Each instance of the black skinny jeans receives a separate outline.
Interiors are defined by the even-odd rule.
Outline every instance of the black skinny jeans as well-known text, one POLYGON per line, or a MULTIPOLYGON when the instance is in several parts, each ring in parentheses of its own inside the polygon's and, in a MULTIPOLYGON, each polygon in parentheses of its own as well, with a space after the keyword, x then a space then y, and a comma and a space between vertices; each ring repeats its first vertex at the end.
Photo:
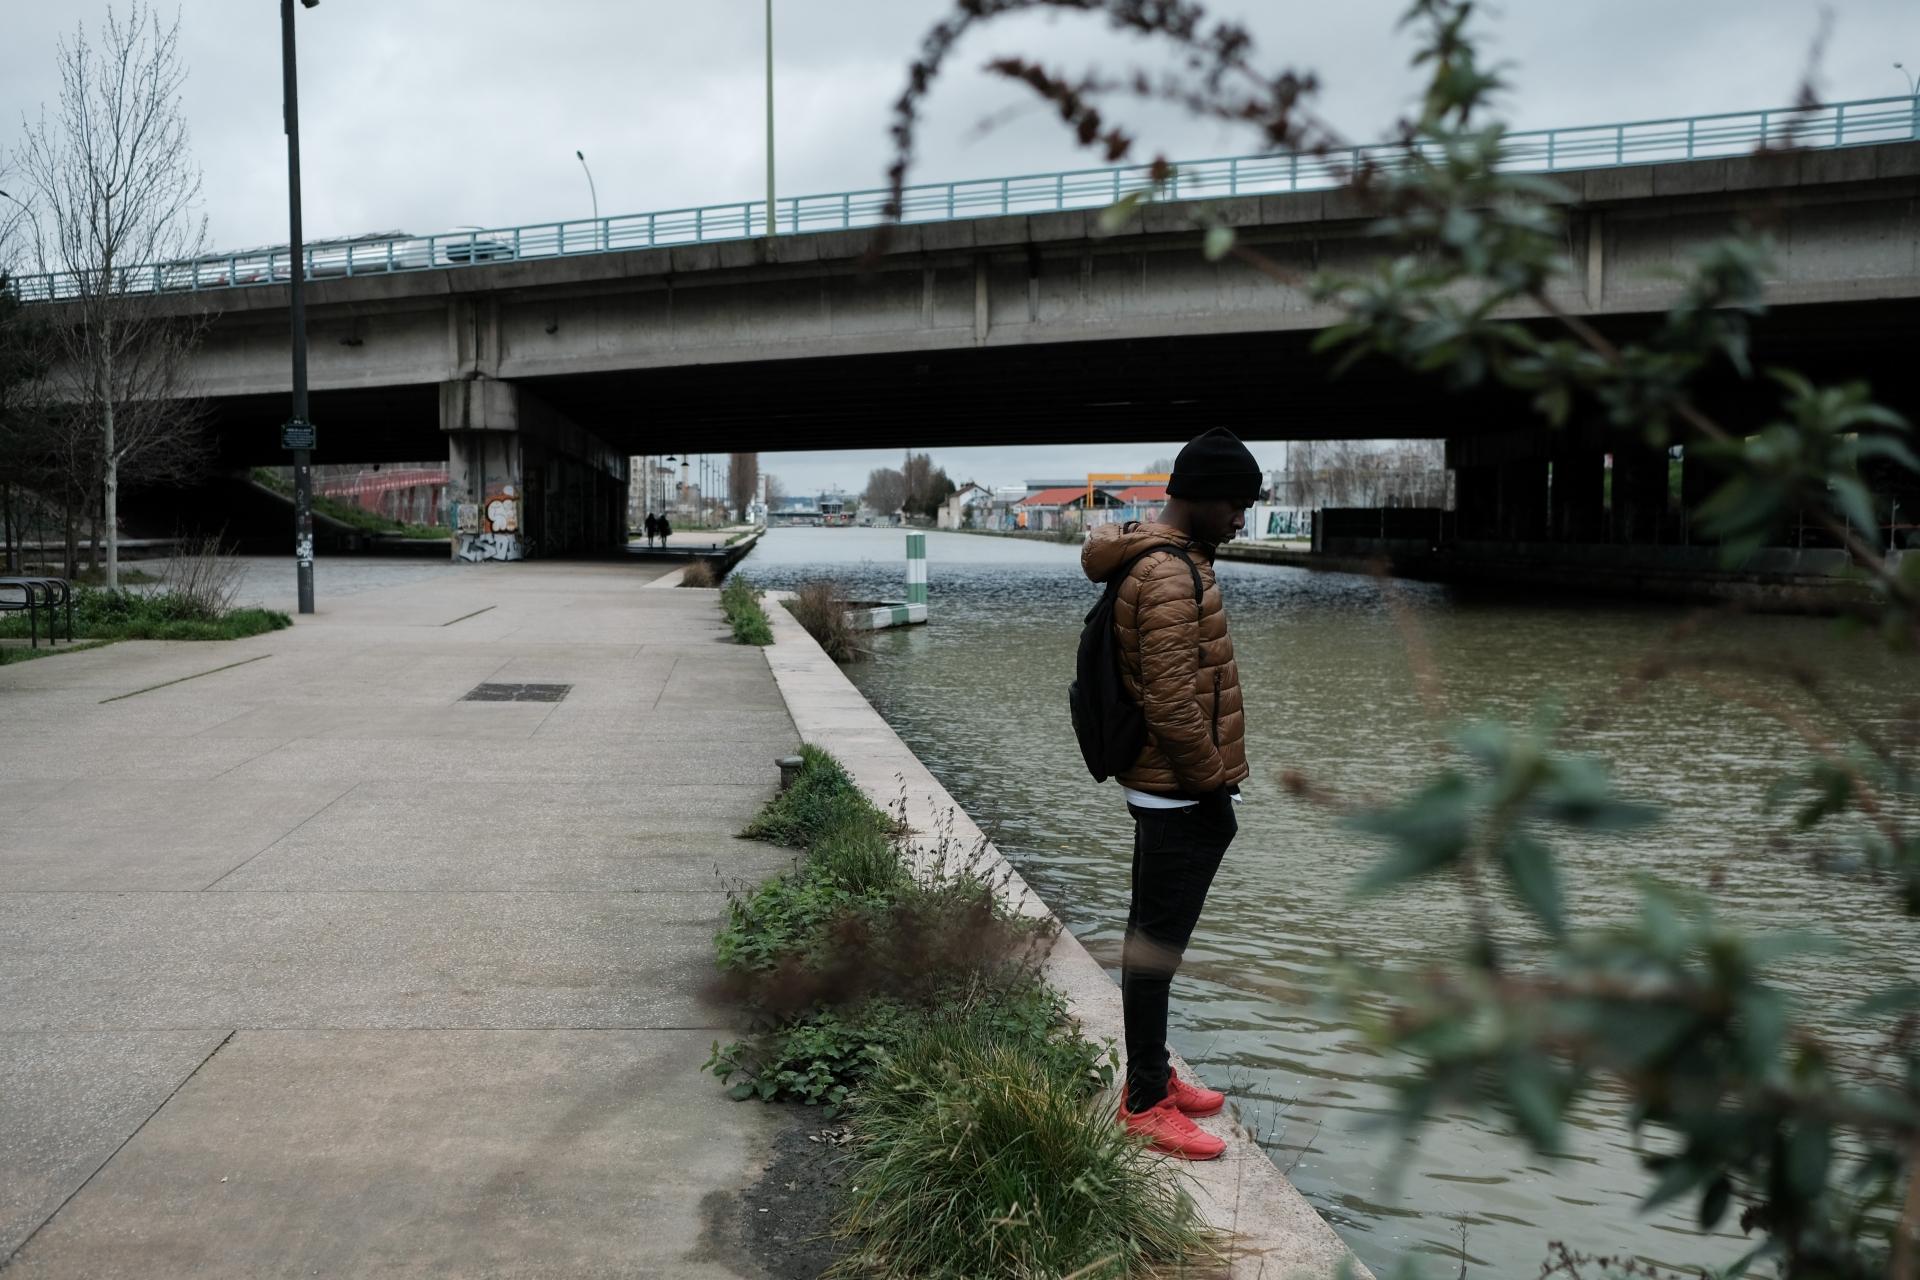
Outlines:
POLYGON ((1166 1042, 1170 983, 1202 910, 1219 863, 1238 830, 1232 801, 1225 789, 1205 796, 1194 806, 1178 809, 1150 809, 1128 805, 1136 825, 1131 878, 1131 899, 1122 964, 1124 1034, 1127 1059, 1126 1106, 1137 1112, 1165 1098, 1170 1069, 1166 1042))

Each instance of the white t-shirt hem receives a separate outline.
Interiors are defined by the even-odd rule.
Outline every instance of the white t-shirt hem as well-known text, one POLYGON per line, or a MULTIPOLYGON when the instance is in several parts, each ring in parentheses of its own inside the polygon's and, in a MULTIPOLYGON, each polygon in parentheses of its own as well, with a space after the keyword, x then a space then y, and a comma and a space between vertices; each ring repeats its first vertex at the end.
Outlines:
MULTIPOLYGON (((1199 801, 1149 793, 1126 787, 1122 785, 1121 789, 1127 803, 1135 807, 1149 809, 1179 809, 1195 806, 1199 801)), ((1243 804, 1243 795, 1237 791, 1230 795, 1234 804, 1243 804)))
POLYGON ((1140 791, 1123 785, 1121 789, 1128 805, 1148 809, 1177 809, 1191 807, 1198 803, 1194 800, 1178 798, 1140 791))

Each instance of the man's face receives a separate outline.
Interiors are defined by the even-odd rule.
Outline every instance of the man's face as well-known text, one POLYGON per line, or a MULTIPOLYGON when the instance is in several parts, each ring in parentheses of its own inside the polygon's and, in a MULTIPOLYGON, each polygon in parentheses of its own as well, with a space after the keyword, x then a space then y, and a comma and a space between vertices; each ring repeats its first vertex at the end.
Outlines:
POLYGON ((1194 533, 1203 541, 1217 545, 1229 541, 1236 536, 1244 526, 1247 505, 1231 499, 1209 499, 1193 503, 1197 527, 1194 533))

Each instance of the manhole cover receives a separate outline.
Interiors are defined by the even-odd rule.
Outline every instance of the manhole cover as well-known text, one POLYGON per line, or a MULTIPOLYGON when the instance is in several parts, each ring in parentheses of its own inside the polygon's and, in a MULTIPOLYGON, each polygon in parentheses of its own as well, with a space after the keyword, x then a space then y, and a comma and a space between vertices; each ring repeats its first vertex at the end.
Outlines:
POLYGON ((465 695, 462 700, 492 702, 535 702, 556 703, 562 700, 571 689, 570 684, 531 683, 519 684, 497 683, 482 683, 465 695))

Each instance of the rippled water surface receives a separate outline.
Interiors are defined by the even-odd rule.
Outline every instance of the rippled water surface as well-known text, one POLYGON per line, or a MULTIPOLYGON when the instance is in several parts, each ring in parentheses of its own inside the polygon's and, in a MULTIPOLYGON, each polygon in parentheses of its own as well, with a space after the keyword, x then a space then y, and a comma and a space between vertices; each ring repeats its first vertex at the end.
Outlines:
MULTIPOLYGON (((1229 563, 1220 569, 1245 691, 1252 776, 1239 826, 1174 989, 1174 1043, 1214 1084, 1233 1088, 1280 1166, 1368 1263, 1380 1270, 1412 1252, 1453 1260, 1433 1272, 1456 1275, 1464 1224, 1470 1275, 1535 1276, 1550 1240, 1677 1265, 1726 1263, 1740 1251, 1739 1236, 1701 1237, 1684 1212, 1639 1215, 1635 1202, 1647 1185, 1614 1098, 1587 1101, 1568 1157, 1544 1163, 1501 1134, 1498 1122, 1458 1115, 1429 1126, 1411 1154, 1377 1126, 1393 1070, 1354 1027, 1315 1003, 1336 953, 1406 968, 1449 953, 1464 920, 1453 893, 1435 888, 1354 904, 1345 889, 1378 848, 1278 785, 1284 768, 1348 795, 1398 793, 1431 768, 1432 722, 1414 685, 1408 634, 1422 638, 1450 714, 1528 717, 1547 699, 1576 711, 1608 711, 1589 748, 1611 759, 1626 792, 1670 806, 1654 834, 1589 840, 1567 850, 1574 914, 1587 923, 1619 918, 1632 909, 1635 877, 1648 873, 1700 888, 1718 868, 1720 908, 1755 927, 1814 928, 1843 940, 1843 952, 1800 962, 1783 980, 1835 1036, 1849 1035, 1839 1011, 1861 989, 1919 971, 1879 894, 1808 870, 1809 842, 1781 838, 1782 820, 1758 812, 1763 790, 1802 749, 1796 735, 1717 689, 1666 681, 1629 704, 1620 694, 1624 670, 1679 619, 1665 611, 1455 601, 1443 588, 1398 583, 1399 616, 1371 579, 1229 563)), ((930 533, 931 624, 877 636, 875 661, 850 669, 858 685, 1098 958, 1114 965, 1127 902, 1131 823, 1115 786, 1094 786, 1083 771, 1064 710, 1079 622, 1096 591, 1080 574, 1075 546, 930 533)), ((776 530, 741 570, 768 587, 831 575, 862 596, 900 598, 905 569, 898 530, 776 530)), ((1900 674, 1870 640, 1844 639, 1830 622, 1752 617, 1719 625, 1719 637, 1812 661, 1869 707, 1890 703, 1900 674)))

